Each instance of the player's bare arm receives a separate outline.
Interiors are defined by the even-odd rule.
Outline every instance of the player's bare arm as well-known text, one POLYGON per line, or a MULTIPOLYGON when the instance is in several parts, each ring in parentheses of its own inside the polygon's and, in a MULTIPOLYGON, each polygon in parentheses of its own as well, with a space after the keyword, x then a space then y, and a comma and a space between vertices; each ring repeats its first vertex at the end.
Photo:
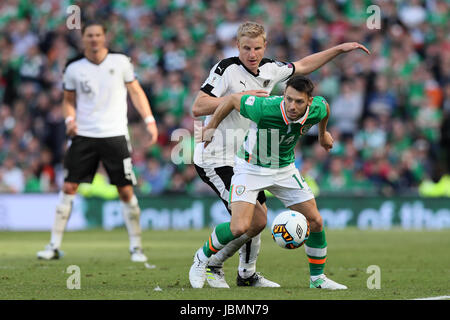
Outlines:
POLYGON ((76 117, 76 111, 75 107, 76 99, 76 93, 77 92, 73 91, 64 90, 63 97, 63 105, 62 103, 63 110, 63 114, 65 119, 66 127, 66 134, 71 137, 76 135, 77 133, 77 127, 75 119, 76 117))
POLYGON ((295 75, 306 75, 316 70, 339 55, 343 53, 349 52, 355 50, 361 50, 365 52, 370 55, 370 51, 363 45, 359 43, 355 42, 350 42, 341 44, 320 52, 310 55, 304 58, 293 63, 295 67, 295 75))
MULTIPOLYGON (((197 96, 193 104, 192 108, 192 112, 195 117, 204 116, 213 114, 218 107, 228 96, 220 97, 214 97, 209 95, 202 91, 200 91, 197 96)), ((261 97, 265 96, 269 96, 269 92, 262 90, 249 90, 238 93, 241 95, 253 95, 261 97)))
POLYGON ((212 139, 215 130, 226 116, 228 116, 233 109, 240 111, 240 102, 243 94, 238 93, 227 96, 224 100, 216 109, 211 119, 206 127, 202 131, 202 141, 206 141, 205 146, 206 147, 212 139))
POLYGON ((329 104, 327 102, 326 106, 327 110, 327 116, 322 119, 319 123, 318 128, 319 126, 319 142, 322 147, 327 151, 329 151, 333 146, 333 139, 330 133, 326 130, 330 112, 329 104))
POLYGON ((156 143, 158 136, 158 131, 155 120, 153 116, 149 102, 142 88, 137 80, 135 80, 126 84, 128 92, 134 105, 136 109, 144 120, 146 124, 146 128, 151 137, 150 140, 150 145, 156 143))
POLYGON ((227 97, 214 97, 207 94, 200 90, 193 104, 192 109, 193 116, 196 117, 208 115, 213 114, 216 109, 220 103, 224 101, 227 97))

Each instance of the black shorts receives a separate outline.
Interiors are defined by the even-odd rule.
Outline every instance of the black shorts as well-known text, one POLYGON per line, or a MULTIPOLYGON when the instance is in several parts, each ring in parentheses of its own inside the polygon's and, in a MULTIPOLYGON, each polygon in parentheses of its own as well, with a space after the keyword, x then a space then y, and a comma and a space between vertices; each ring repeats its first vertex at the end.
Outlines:
POLYGON ((130 154, 131 149, 129 142, 125 136, 120 136, 104 138, 95 138, 80 136, 75 136, 72 140, 64 158, 64 181, 69 182, 80 183, 84 182, 91 183, 101 161, 108 174, 109 178, 111 184, 118 186, 132 185, 136 184, 136 179, 133 172, 130 154))
MULTIPOLYGON (((232 166, 226 166, 214 168, 202 168, 196 165, 195 164, 195 168, 201 179, 212 188, 215 192, 221 199, 231 215, 231 210, 228 203, 229 197, 229 193, 231 182, 232 177, 234 173, 232 166)), ((264 191, 260 191, 257 198, 258 202, 262 204, 266 202, 266 197, 264 191)))

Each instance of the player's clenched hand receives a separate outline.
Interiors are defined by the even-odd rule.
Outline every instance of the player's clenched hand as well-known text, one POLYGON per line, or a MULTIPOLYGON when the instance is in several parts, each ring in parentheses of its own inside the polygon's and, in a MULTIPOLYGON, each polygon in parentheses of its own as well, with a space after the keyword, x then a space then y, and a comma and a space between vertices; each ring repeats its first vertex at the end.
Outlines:
POLYGON ((241 92, 241 94, 246 95, 252 95, 260 97, 268 97, 269 95, 270 94, 266 91, 262 90, 247 90, 249 91, 245 91, 241 92))
POLYGON ((66 134, 71 137, 75 136, 77 133, 77 125, 75 120, 73 119, 69 120, 71 121, 66 121, 66 134))
POLYGON ((364 51, 368 54, 370 55, 370 51, 363 45, 357 42, 347 42, 349 43, 344 43, 339 45, 339 46, 342 51, 343 52, 347 52, 352 51, 358 49, 360 49, 364 51))
POLYGON ((151 122, 146 125, 147 132, 150 134, 150 140, 149 145, 152 145, 156 143, 157 141, 158 135, 158 131, 157 127, 156 122, 151 122))
POLYGON ((319 142, 322 147, 327 151, 328 151, 333 147, 333 143, 334 141, 331 135, 327 130, 323 135, 319 135, 319 142))
POLYGON ((216 130, 208 127, 204 127, 203 129, 202 127, 202 141, 206 142, 205 143, 204 146, 205 148, 209 145, 213 138, 215 131, 216 130))

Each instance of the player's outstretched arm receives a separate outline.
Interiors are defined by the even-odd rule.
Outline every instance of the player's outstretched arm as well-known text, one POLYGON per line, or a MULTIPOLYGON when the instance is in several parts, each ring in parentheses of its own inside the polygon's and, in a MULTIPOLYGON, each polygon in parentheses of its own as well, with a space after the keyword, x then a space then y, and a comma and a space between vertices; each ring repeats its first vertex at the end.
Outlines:
POLYGON ((65 119, 66 129, 66 134, 70 136, 75 136, 77 133, 77 127, 75 119, 76 117, 76 111, 75 107, 76 99, 76 93, 77 92, 73 91, 64 90, 63 97, 63 101, 62 105, 63 113, 65 119))
POLYGON ((295 75, 306 75, 316 70, 339 55, 348 52, 359 49, 370 55, 370 52, 365 46, 356 42, 350 42, 341 44, 320 52, 310 55, 304 58, 293 63, 295 67, 295 75))
POLYGON ((126 84, 128 92, 132 101, 134 106, 144 120, 145 121, 147 130, 151 137, 150 145, 156 143, 158 136, 158 131, 155 120, 153 116, 149 102, 142 88, 137 80, 135 80, 126 84))

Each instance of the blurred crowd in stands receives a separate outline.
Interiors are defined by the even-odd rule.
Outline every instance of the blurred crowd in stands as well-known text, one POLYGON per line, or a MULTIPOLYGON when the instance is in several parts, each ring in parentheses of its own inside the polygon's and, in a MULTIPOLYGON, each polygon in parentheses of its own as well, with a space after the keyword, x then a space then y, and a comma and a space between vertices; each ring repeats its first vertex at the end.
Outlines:
MULTIPOLYGON (((66 23, 68 5, 75 4, 81 8, 82 20, 91 19, 106 21, 110 49, 131 55, 136 74, 148 97, 158 123, 159 137, 157 145, 150 147, 143 122, 133 107, 129 106, 129 127, 133 150, 133 163, 138 182, 136 192, 142 195, 155 195, 168 192, 193 194, 210 193, 210 188, 199 179, 192 164, 175 165, 171 159, 172 149, 181 142, 171 140, 171 133, 179 127, 193 132, 192 103, 211 67, 221 59, 237 55, 235 34, 239 24, 247 20, 263 23, 269 36, 266 57, 284 61, 293 61, 343 42, 358 41, 371 50, 370 56, 359 51, 340 56, 309 76, 316 85, 315 94, 324 96, 330 102, 331 112, 329 128, 336 142, 329 154, 317 144, 316 131, 312 130, 298 143, 296 164, 304 175, 325 194, 393 195, 418 194, 423 183, 430 185, 448 177, 450 169, 450 2, 445 0, 377 1, 351 0, 329 1, 297 0, 278 1, 264 0, 99 0, 95 1, 25 0, 1 0, 0 9, 0 193, 55 192, 60 189, 63 179, 62 161, 67 140, 62 109, 62 71, 67 60, 76 55, 80 47, 80 30, 68 30, 66 23), (366 21, 375 11, 366 11, 371 4, 379 5, 381 17, 381 29, 369 29, 366 21)), ((193 136, 182 141, 187 150, 193 150, 193 136)), ((281 94, 282 84, 271 94, 281 94)), ((185 151, 187 161, 191 155, 185 151)))

